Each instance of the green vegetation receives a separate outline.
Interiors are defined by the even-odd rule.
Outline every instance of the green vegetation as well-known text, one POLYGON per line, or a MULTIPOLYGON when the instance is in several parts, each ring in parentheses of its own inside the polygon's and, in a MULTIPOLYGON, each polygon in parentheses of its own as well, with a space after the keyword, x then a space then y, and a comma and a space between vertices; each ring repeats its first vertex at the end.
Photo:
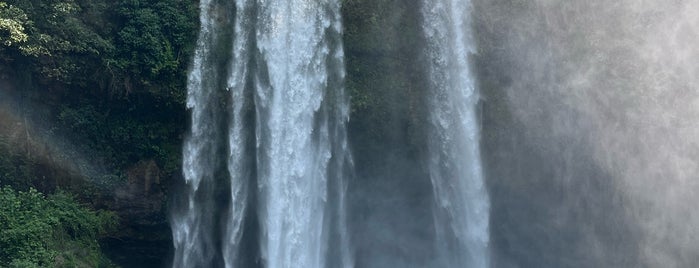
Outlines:
POLYGON ((8 150, 9 145, 5 144, 6 139, 4 137, 0 136, 0 186, 8 185, 16 188, 17 189, 24 189, 30 186, 31 184, 30 180, 34 177, 33 173, 31 160, 13 153, 13 151, 8 150))
POLYGON ((108 266, 109 262, 101 255, 97 239, 116 225, 116 219, 113 213, 89 210, 79 205, 69 194, 61 192, 47 197, 33 189, 26 191, 16 191, 9 187, 0 188, 0 247, 0 267, 101 267, 108 266))
POLYGON ((179 0, 8 0, 0 2, 0 66, 10 67, 5 72, 13 72, 28 97, 38 99, 53 110, 51 121, 59 123, 56 130, 79 139, 84 146, 84 151, 99 152, 101 162, 116 170, 121 170, 143 159, 155 159, 167 175, 175 171, 179 163, 181 135, 184 131, 186 116, 184 105, 186 93, 186 72, 193 50, 198 26, 196 2, 179 0))
MULTIPOLYGON (((164 200, 159 194, 167 191, 168 179, 180 169, 182 136, 187 125, 186 94, 186 73, 194 48, 198 27, 198 1, 176 0, 0 0, 0 80, 9 79, 16 88, 3 88, 3 92, 17 97, 19 112, 10 111, 12 116, 25 117, 17 129, 36 123, 40 126, 19 137, 11 133, 0 133, 0 187, 11 186, 2 190, 0 204, 0 267, 95 267, 104 259, 96 242, 104 228, 104 213, 91 212, 77 205, 67 193, 59 193, 46 197, 37 191, 50 193, 60 189, 69 190, 76 200, 87 201, 93 206, 121 209, 114 201, 114 189, 132 189, 130 183, 143 188, 143 182, 127 181, 129 171, 143 162, 155 162, 161 188, 150 191, 157 194, 142 199, 164 200), (85 178, 92 175, 52 166, 59 156, 45 155, 47 150, 32 147, 33 135, 40 132, 49 132, 52 138, 76 145, 75 151, 85 154, 99 170, 98 178, 85 178)), ((127 230, 136 224, 134 218, 123 217, 116 235, 135 235, 127 230)), ((148 212, 150 222, 165 223, 165 218, 156 205, 151 205, 148 212)), ((145 206, 142 200, 135 205, 145 206)))

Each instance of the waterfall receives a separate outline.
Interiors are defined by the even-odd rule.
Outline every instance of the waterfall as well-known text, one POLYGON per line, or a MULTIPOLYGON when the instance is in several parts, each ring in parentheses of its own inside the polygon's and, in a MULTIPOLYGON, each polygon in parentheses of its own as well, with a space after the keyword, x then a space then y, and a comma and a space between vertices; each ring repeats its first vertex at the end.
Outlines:
POLYGON ((329 109, 341 108, 330 103, 322 104, 328 97, 339 97, 326 89, 337 85, 328 82, 337 70, 330 70, 329 66, 341 66, 328 61, 341 61, 342 53, 336 46, 340 43, 329 39, 328 32, 340 32, 339 1, 323 1, 285 0, 281 1, 258 1, 258 7, 256 40, 259 56, 259 64, 255 79, 255 99, 257 120, 257 138, 259 186, 261 197, 260 219, 262 230, 261 245, 266 267, 324 267, 326 251, 329 245, 325 207, 328 197, 328 172, 334 141, 331 134, 329 109))
POLYGON ((211 0, 201 0, 200 5, 201 12, 200 19, 201 27, 194 57, 193 65, 188 78, 188 86, 187 107, 191 109, 192 119, 191 132, 185 141, 183 153, 183 174, 186 182, 185 193, 180 198, 178 208, 182 211, 175 211, 171 221, 175 250, 174 267, 205 267, 215 265, 217 252, 217 244, 214 231, 217 226, 215 198, 216 178, 220 169, 220 148, 219 143, 223 134, 219 129, 223 111, 219 107, 218 92, 221 69, 216 62, 216 57, 213 53, 221 38, 216 31, 222 27, 222 21, 217 13, 211 0))
POLYGON ((489 234, 488 230, 489 214, 489 201, 485 187, 479 149, 479 126, 476 114, 476 109, 479 98, 469 60, 470 55, 476 52, 470 24, 471 3, 467 0, 425 0, 423 4, 424 30, 427 42, 427 54, 430 85, 430 120, 431 126, 429 132, 429 171, 435 198, 434 218, 437 237, 437 255, 441 263, 440 267, 487 267, 489 262, 488 257, 489 234))
POLYGON ((260 254, 256 264, 265 267, 351 267, 351 263, 345 224, 344 201, 346 178, 352 164, 347 144, 346 125, 349 117, 348 100, 343 88, 344 70, 339 0, 306 1, 302 0, 239 0, 223 3, 202 0, 200 34, 189 80, 187 106, 192 110, 192 130, 185 142, 183 167, 186 186, 173 211, 172 225, 175 250, 174 267, 244 266, 243 255, 260 254), (254 238, 259 249, 254 250, 241 246, 246 235, 254 238), (256 217, 257 228, 247 228, 249 217, 256 217), (222 206, 229 209, 221 213, 222 206))

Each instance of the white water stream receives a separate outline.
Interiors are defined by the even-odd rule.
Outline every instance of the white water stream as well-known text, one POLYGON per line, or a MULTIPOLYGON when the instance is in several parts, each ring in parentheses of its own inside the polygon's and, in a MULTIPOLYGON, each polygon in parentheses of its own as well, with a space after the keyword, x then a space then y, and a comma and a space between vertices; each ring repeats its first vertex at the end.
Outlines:
POLYGON ((189 85, 188 107, 192 110, 192 131, 185 144, 184 165, 188 196, 186 213, 173 217, 173 232, 176 251, 174 267, 204 267, 222 262, 228 268, 238 264, 253 175, 259 225, 258 235, 259 252, 263 267, 324 267, 329 263, 349 267, 347 236, 344 230, 344 169, 349 160, 345 130, 349 109, 342 83, 344 77, 343 56, 340 38, 341 26, 338 1, 261 1, 236 0, 234 12, 222 9, 231 7, 209 1, 201 1, 201 31, 189 85), (216 191, 207 188, 215 188, 220 174, 215 172, 217 151, 223 145, 228 151, 226 170, 230 178, 229 207, 225 223, 215 223, 222 213, 211 210, 217 206, 212 196, 216 191), (235 14, 229 65, 225 68, 216 68, 216 57, 221 57, 219 45, 230 25, 226 12, 235 14), (229 108, 220 109, 221 97, 225 86, 231 97, 229 108), (331 239, 335 250, 339 260, 326 260, 331 239), (254 109, 254 127, 246 119, 248 106, 254 109), (249 140, 255 140, 254 153, 248 152, 246 145, 249 140), (223 76, 227 80, 224 87, 218 82, 223 76), (229 112, 228 118, 216 113, 229 112), (249 139, 248 133, 254 133, 254 139, 249 139), (220 128, 222 121, 228 128, 220 128), (218 232, 223 238, 215 237, 218 232))
POLYGON ((480 140, 480 127, 476 114, 476 109, 479 98, 473 73, 469 61, 470 56, 476 51, 471 29, 471 3, 467 0, 425 0, 422 12, 425 20, 423 27, 426 35, 429 65, 430 98, 429 163, 429 170, 434 192, 436 206, 433 212, 437 237, 437 254, 441 267, 488 267, 489 221, 489 201, 481 165, 479 144, 480 140))

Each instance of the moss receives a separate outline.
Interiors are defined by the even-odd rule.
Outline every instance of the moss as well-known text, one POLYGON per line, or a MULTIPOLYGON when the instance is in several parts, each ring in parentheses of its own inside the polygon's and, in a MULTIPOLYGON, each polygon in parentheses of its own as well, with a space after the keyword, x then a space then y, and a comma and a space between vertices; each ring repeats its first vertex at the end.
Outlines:
POLYGON ((419 1, 399 1, 345 0, 343 4, 342 14, 345 28, 343 39, 346 52, 347 77, 346 83, 351 99, 352 112, 350 126, 351 137, 357 155, 367 154, 389 144, 405 141, 408 146, 399 146, 407 152, 418 150, 423 146, 424 132, 422 128, 425 119, 424 114, 425 73, 421 66, 422 32, 419 23, 419 1))

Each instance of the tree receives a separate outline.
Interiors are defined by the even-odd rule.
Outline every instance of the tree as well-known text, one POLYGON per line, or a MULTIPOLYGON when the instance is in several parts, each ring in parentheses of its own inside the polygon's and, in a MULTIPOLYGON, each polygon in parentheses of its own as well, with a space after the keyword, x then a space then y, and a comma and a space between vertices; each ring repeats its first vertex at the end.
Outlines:
POLYGON ((11 46, 15 44, 20 44, 27 41, 28 36, 25 32, 24 26, 27 22, 27 15, 20 9, 13 6, 9 6, 4 2, 0 2, 0 31, 3 33, 0 36, 0 41, 5 46, 11 46))

